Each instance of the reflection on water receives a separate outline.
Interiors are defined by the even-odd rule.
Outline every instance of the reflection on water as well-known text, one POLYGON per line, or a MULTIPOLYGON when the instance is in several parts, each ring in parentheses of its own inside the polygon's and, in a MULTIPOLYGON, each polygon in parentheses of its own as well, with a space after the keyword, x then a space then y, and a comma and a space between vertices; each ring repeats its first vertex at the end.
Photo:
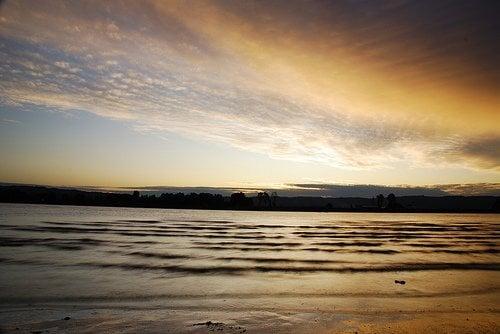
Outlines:
POLYGON ((72 301, 133 301, 160 300, 169 303, 196 298, 204 299, 231 298, 254 300, 254 307, 266 302, 294 304, 298 299, 325 306, 339 302, 339 298, 350 298, 349 307, 357 308, 356 298, 451 298, 455 296, 476 296, 484 307, 496 308, 495 300, 498 296, 500 263, 498 253, 499 215, 324 213, 243 212, 47 206, 0 204, 0 286, 0 299, 3 303, 72 301), (404 279, 408 283, 403 286, 394 284, 395 279, 404 279))

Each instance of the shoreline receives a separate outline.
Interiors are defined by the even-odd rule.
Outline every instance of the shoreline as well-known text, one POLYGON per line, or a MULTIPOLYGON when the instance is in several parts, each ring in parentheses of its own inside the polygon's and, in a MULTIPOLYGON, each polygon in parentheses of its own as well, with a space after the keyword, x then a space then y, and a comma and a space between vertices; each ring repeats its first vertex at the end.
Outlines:
POLYGON ((81 207, 110 208, 142 209, 181 210, 219 211, 251 212, 286 212, 309 213, 371 213, 394 214, 476 214, 480 214, 495 215, 500 214, 500 212, 490 211, 484 211, 478 210, 474 211, 470 210, 466 211, 441 210, 413 211, 409 210, 387 211, 380 210, 340 209, 325 210, 323 209, 302 209, 288 208, 266 209, 247 209, 225 208, 173 208, 161 207, 139 206, 135 206, 117 205, 113 206, 109 205, 100 205, 94 204, 90 205, 86 204, 78 204, 70 203, 66 204, 58 203, 46 203, 24 202, 12 202, 0 201, 0 204, 38 205, 46 206, 81 207))

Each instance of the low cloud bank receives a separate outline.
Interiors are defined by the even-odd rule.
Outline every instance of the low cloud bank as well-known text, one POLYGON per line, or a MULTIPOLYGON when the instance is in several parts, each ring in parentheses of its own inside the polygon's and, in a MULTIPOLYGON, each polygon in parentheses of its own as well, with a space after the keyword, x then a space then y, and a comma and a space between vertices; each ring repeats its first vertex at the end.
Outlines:
MULTIPOLYGON (((471 196, 500 196, 500 183, 481 183, 459 184, 450 184, 419 186, 402 185, 396 186, 389 186, 365 184, 337 184, 315 183, 296 183, 292 184, 287 184, 279 188, 239 187, 179 187, 159 186, 120 188, 113 188, 107 190, 122 191, 127 191, 138 190, 144 193, 158 194, 163 193, 175 193, 180 192, 185 193, 198 192, 215 193, 228 195, 234 192, 241 191, 251 194, 261 191, 276 192, 280 196, 308 196, 331 197, 358 197, 371 198, 379 194, 385 194, 393 193, 397 196, 448 196, 452 195, 471 196)), ((96 189, 103 190, 97 187, 91 189, 96 189)))

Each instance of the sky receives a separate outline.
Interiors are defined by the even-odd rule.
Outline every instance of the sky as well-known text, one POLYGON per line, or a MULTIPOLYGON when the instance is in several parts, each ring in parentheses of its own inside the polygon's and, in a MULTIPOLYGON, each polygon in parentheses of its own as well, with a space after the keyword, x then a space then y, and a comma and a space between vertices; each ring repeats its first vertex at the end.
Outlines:
POLYGON ((464 194, 489 193, 500 190, 500 2, 494 1, 200 1, 0 1, 0 182, 93 187, 182 187, 304 189, 335 189, 339 185, 352 185, 352 190, 363 185, 373 185, 462 190, 464 194))

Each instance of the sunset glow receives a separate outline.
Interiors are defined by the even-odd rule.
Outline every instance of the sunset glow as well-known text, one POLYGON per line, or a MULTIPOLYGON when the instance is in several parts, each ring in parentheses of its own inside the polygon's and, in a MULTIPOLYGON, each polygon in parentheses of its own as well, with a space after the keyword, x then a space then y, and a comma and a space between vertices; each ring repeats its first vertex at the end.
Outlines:
POLYGON ((5 1, 0 8, 0 148, 3 157, 0 172, 1 181, 63 185, 94 186, 283 186, 294 183, 403 184, 413 185, 479 183, 499 183, 500 162, 500 89, 498 5, 493 2, 458 1, 364 2, 361 7, 352 2, 209 1, 83 1, 5 1))

